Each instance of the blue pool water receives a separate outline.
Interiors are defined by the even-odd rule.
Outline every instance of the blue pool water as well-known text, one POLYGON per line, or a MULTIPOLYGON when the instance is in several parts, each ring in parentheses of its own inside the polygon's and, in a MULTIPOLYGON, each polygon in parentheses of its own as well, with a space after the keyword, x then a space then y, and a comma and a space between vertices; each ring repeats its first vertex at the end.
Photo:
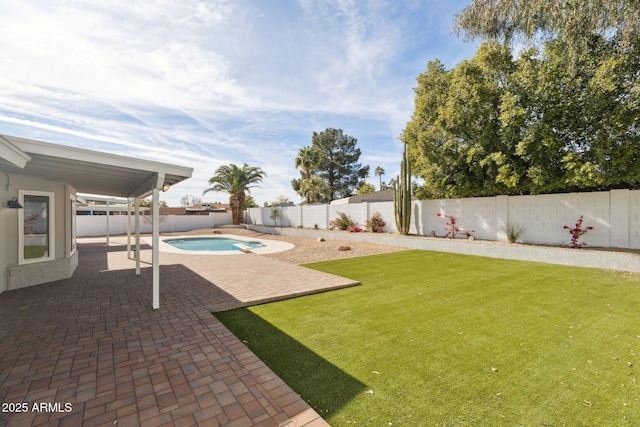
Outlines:
POLYGON ((164 242, 182 250, 201 251, 230 251, 234 250, 238 251, 241 249, 233 244, 241 244, 253 248, 258 248, 266 246, 258 241, 245 241, 221 237, 195 237, 193 238, 171 239, 164 240, 164 242))

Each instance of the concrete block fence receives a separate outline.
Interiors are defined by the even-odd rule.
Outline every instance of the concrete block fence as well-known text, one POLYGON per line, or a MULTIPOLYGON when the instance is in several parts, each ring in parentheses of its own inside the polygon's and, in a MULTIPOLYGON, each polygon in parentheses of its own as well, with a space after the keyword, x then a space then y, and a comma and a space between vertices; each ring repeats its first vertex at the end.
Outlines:
MULTIPOLYGON (((505 227, 508 223, 527 226, 522 240, 527 243, 563 245, 570 245, 571 236, 564 226, 573 226, 580 216, 584 217, 583 226, 594 226, 593 230, 584 235, 580 240, 595 247, 640 248, 640 190, 623 190, 601 192, 573 193, 527 196, 505 196, 414 201, 412 205, 412 222, 410 233, 418 235, 428 236, 434 233, 438 236, 444 236, 446 219, 437 215, 438 213, 454 216, 462 232, 471 232, 477 239, 500 241, 506 241, 505 227)), ((353 204, 334 204, 281 207, 281 214, 276 223, 271 218, 272 208, 253 208, 246 211, 247 224, 303 228, 329 229, 331 222, 343 211, 361 226, 378 211, 386 222, 384 230, 390 232, 396 231, 392 201, 353 204)))
MULTIPOLYGON (((208 215, 162 215, 160 221, 160 232, 179 232, 218 227, 224 225, 232 224, 232 216, 230 212, 212 213, 208 215)), ((80 215, 76 217, 77 223, 77 235, 81 237, 84 236, 102 236, 107 235, 107 220, 109 221, 108 228, 110 235, 127 234, 127 215, 80 215)), ((141 214, 140 223, 141 233, 151 233, 151 224, 141 214)), ((132 215, 132 231, 134 228, 135 219, 132 215)))

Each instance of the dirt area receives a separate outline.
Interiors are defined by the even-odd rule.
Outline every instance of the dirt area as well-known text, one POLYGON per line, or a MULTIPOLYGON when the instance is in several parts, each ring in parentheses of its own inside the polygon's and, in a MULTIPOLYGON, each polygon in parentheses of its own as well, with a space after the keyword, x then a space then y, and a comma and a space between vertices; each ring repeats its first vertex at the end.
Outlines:
POLYGON ((312 239, 260 233, 251 230, 231 228, 214 229, 195 230, 190 232, 174 233, 161 233, 164 235, 178 234, 183 235, 210 235, 214 233, 233 234, 264 239, 285 241, 296 245, 293 249, 277 253, 262 255, 295 264, 302 264, 330 260, 348 258, 406 250, 406 248, 395 246, 391 246, 371 243, 335 240, 319 241, 312 239), (348 246, 351 250, 341 251, 337 250, 339 246, 348 246))
MULTIPOLYGON (((234 234, 258 238, 285 241, 294 244, 296 248, 279 253, 263 255, 295 264, 299 264, 385 253, 407 250, 407 248, 370 243, 344 240, 330 240, 319 242, 315 239, 267 234, 241 228, 223 228, 221 229, 207 229, 176 233, 161 233, 165 235, 210 235, 215 233, 234 234), (351 249, 347 251, 338 251, 338 246, 347 246, 351 249)), ((640 249, 612 248, 584 246, 579 250, 596 250, 632 253, 640 255, 640 249)), ((517 245, 568 248, 568 246, 516 243, 517 245)), ((500 245, 513 245, 505 242, 478 240, 478 242, 500 245)), ((425 239, 443 239, 440 237, 433 237, 409 235, 408 238, 425 239)), ((340 231, 333 231, 337 233, 345 233, 340 231)))

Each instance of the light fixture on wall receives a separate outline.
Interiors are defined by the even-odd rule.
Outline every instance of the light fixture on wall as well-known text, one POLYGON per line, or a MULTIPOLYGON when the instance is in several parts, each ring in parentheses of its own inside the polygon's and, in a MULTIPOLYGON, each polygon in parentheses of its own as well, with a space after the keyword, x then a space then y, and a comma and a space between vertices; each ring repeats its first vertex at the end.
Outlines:
POLYGON ((169 184, 165 184, 162 188, 163 193, 164 192, 166 192, 170 189, 170 185, 169 184))
POLYGON ((20 209, 24 207, 19 203, 19 202, 16 196, 12 199, 7 201, 7 205, 9 208, 20 209))

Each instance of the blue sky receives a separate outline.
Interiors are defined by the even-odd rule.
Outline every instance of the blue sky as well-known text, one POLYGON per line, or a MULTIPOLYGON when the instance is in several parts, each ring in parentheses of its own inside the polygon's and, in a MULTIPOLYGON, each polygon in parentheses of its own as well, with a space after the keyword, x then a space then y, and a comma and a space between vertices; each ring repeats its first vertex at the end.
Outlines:
MULTIPOLYGON (((231 163, 259 166, 268 174, 260 187, 250 192, 259 204, 284 194, 297 204, 302 200, 292 189, 289 181, 300 176, 293 163, 299 149, 311 144, 311 135, 332 126, 356 138, 362 153, 360 162, 372 166, 369 181, 377 186, 376 165, 385 168, 385 182, 398 173, 401 154, 399 135, 412 114, 416 79, 430 60, 439 59, 449 68, 474 54, 478 43, 466 43, 451 32, 453 16, 470 2, 466 0, 371 0, 146 0, 140 3, 127 0, 0 0, 0 133, 193 167, 193 178, 171 189, 160 197, 175 207, 184 195, 200 197, 218 166, 231 163)), ((227 201, 227 194, 208 192, 204 201, 227 201)))

